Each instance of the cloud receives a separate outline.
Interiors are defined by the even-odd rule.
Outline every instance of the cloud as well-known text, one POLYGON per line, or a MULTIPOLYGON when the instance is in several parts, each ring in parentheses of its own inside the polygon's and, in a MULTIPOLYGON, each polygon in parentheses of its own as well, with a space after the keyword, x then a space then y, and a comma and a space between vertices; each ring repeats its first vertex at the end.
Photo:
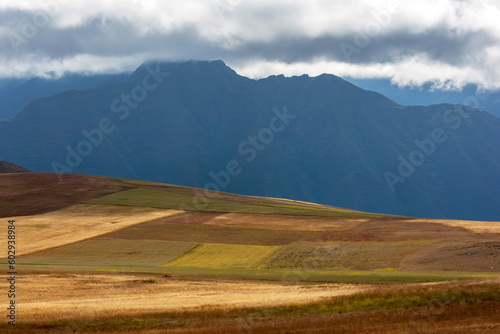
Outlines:
POLYGON ((260 0, 171 0, 167 1, 153 0, 86 0, 18 0, 0 2, 0 73, 9 76, 42 75, 46 72, 114 72, 133 69, 149 58, 172 60, 205 59, 222 59, 240 73, 257 78, 280 73, 291 75, 326 73, 355 77, 387 77, 400 84, 419 84, 429 81, 448 87, 459 87, 469 82, 479 84, 487 88, 500 88, 500 28, 497 22, 500 15, 500 5, 494 0, 475 2, 467 0, 313 0, 309 1, 287 0, 264 1, 260 0))

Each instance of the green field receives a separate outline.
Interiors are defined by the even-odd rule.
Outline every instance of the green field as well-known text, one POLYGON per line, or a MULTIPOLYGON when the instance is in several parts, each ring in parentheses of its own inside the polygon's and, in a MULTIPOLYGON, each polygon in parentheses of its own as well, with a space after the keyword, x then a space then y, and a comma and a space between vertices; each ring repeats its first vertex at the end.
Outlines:
MULTIPOLYGON (((319 216, 337 218, 354 218, 387 219, 393 218, 396 216, 367 213, 348 210, 318 208, 305 206, 297 206, 273 204, 255 203, 244 203, 227 201, 203 197, 198 202, 204 204, 197 207, 192 204, 195 196, 164 191, 147 189, 146 188, 123 191, 88 201, 87 204, 119 205, 130 206, 138 206, 165 209, 171 209, 191 211, 225 212, 259 214, 276 214, 310 216, 319 216)), ((201 190, 199 194, 204 194, 201 190)))
POLYGON ((103 239, 99 238, 76 243, 61 247, 51 249, 22 257, 22 264, 35 264, 40 265, 49 264, 72 265, 136 266, 157 266, 176 258, 187 252, 197 245, 196 243, 163 241, 157 240, 137 240, 103 239))
POLYGON ((224 268, 239 269, 248 269, 257 267, 281 248, 274 246, 257 246, 235 245, 213 244, 201 244, 196 247, 181 257, 163 265, 163 267, 194 268, 215 268, 220 269, 224 268))
MULTIPOLYGON (((463 280, 500 277, 500 273, 471 272, 413 271, 353 270, 325 270, 303 269, 260 269, 216 268, 160 266, 136 266, 132 265, 126 266, 102 265, 52 264, 40 264, 20 262, 17 267, 21 270, 39 270, 37 269, 60 271, 107 272, 136 273, 150 273, 174 275, 179 275, 183 277, 212 277, 236 279, 265 280, 288 282, 319 282, 342 283, 371 284, 390 284, 436 282, 444 281, 463 280)), ((0 264, 4 265, 6 260, 0 260, 0 264)))

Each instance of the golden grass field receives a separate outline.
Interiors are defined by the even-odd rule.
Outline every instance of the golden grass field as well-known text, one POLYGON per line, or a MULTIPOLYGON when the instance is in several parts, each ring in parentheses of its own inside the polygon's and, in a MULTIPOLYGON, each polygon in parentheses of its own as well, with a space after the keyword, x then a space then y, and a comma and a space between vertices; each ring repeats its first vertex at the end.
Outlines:
MULTIPOLYGON (((16 220, 17 224, 17 242, 19 246, 17 250, 17 255, 24 255, 80 241, 98 236, 149 221, 182 213, 178 210, 163 210, 147 208, 79 204, 48 213, 36 215, 6 218, 16 220)), ((7 236, 4 232, 0 237, 0 248, 7 249, 7 236)), ((0 253, 0 258, 6 258, 6 253, 0 253)))
MULTIPOLYGON (((289 284, 277 282, 186 279, 178 279, 166 278, 162 275, 140 274, 109 274, 97 273, 84 274, 74 273, 37 274, 19 275, 20 285, 18 303, 23 322, 46 322, 73 319, 103 318, 117 316, 125 316, 152 312, 205 310, 209 308, 228 309, 246 307, 259 307, 305 303, 317 301, 324 298, 349 294, 367 290, 368 286, 326 283, 318 284, 289 284)), ((7 283, 1 282, 0 289, 5 290, 7 283)))
MULTIPOLYGON (((9 333, 175 333, 395 333, 497 333, 500 329, 500 293, 498 289, 500 278, 455 282, 390 285, 363 285, 320 283, 296 283, 172 277, 150 274, 119 274, 67 272, 38 272, 19 274, 18 308, 19 320, 16 330, 9 329, 4 322, 0 325, 0 330, 9 333)), ((1 281, 0 289, 6 290, 8 283, 1 281)))

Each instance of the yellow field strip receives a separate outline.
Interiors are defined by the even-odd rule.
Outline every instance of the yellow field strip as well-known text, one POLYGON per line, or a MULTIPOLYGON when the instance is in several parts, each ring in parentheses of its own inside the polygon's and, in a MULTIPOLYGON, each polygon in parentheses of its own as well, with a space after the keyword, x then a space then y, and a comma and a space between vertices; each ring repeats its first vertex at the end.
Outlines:
POLYGON ((255 268, 277 252, 282 247, 276 246, 260 246, 238 245, 216 244, 200 244, 182 256, 163 265, 163 267, 183 267, 206 268, 239 268, 244 269, 255 268))
MULTIPOLYGON (((65 245, 99 236, 125 228, 158 219, 182 213, 180 210, 165 210, 141 207, 94 205, 79 204, 67 208, 39 215, 15 217, 8 218, 16 221, 16 255, 24 255, 65 245)), ((0 236, 0 248, 7 249, 7 234, 3 232, 0 236)), ((6 252, 0 254, 0 258, 6 258, 6 252)))

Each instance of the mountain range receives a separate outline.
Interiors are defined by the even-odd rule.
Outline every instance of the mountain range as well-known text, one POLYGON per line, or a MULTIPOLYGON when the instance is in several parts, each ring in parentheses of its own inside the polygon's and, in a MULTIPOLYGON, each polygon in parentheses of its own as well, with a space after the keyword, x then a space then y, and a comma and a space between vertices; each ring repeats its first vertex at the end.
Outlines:
POLYGON ((390 79, 361 79, 347 78, 348 81, 364 89, 378 92, 402 105, 431 105, 435 104, 448 103, 468 105, 474 108, 486 111, 500 118, 500 92, 493 90, 489 91, 481 88, 474 84, 469 84, 465 86, 460 90, 455 90, 451 89, 447 90, 437 88, 431 83, 427 83, 422 86, 406 86, 402 87, 392 83, 390 79))
POLYGON ((57 172, 61 178, 66 173, 91 174, 139 179, 243 194, 296 199, 365 211, 422 217, 485 220, 500 220, 500 119, 486 112, 461 105, 402 106, 381 94, 362 89, 334 75, 285 77, 281 75, 255 80, 240 76, 221 61, 196 61, 173 63, 151 61, 143 64, 135 72, 89 89, 71 90, 33 100, 13 117, 0 121, 0 159, 20 165, 34 172, 57 172))
POLYGON ((81 90, 98 89, 110 84, 119 82, 129 76, 126 72, 119 74, 88 75, 68 74, 62 77, 57 77, 53 78, 49 77, 45 78, 36 77, 28 79, 8 79, 0 80, 0 119, 12 117, 24 109, 31 101, 39 98, 52 96, 72 89, 81 90))

